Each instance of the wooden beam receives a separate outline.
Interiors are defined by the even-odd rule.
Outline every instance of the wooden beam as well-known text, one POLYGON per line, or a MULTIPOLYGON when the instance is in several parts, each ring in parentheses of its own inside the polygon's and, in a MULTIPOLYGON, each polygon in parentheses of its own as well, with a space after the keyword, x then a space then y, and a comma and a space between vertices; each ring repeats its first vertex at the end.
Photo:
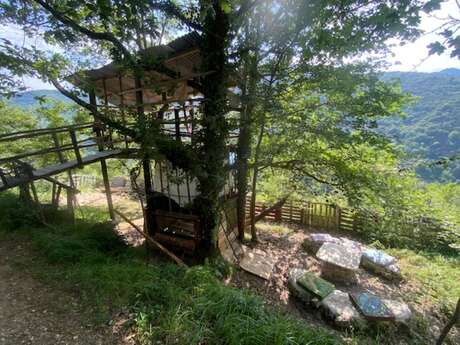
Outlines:
POLYGON ((142 230, 128 218, 118 210, 115 210, 116 215, 117 214, 125 221, 129 224, 138 232, 151 244, 152 244, 166 254, 172 259, 179 265, 183 267, 188 267, 183 261, 170 251, 158 242, 151 237, 144 231, 142 230))
POLYGON ((74 150, 77 162, 81 168, 83 165, 83 163, 82 158, 80 153, 77 139, 76 134, 74 130, 70 130, 69 132, 74 150))
MULTIPOLYGON (((286 196, 281 199, 273 205, 270 207, 265 209, 255 216, 254 220, 257 222, 262 219, 266 216, 271 212, 279 207, 281 207, 286 201, 288 197, 289 196, 286 196)), ((246 224, 246 226, 248 225, 250 224, 246 224)))
MULTIPOLYGON (((111 220, 115 220, 115 216, 113 204, 112 196, 108 174, 107 164, 105 159, 101 159, 101 169, 105 191, 110 218, 111 220)), ((94 90, 89 92, 89 97, 90 103, 93 107, 95 112, 97 112, 97 105, 96 98, 94 90)), ((100 152, 104 151, 104 146, 102 141, 98 139, 98 147, 100 152)), ((102 134, 100 129, 96 129, 96 136, 100 139, 102 138, 102 134)), ((93 113, 95 119, 96 121, 96 117, 93 113)))

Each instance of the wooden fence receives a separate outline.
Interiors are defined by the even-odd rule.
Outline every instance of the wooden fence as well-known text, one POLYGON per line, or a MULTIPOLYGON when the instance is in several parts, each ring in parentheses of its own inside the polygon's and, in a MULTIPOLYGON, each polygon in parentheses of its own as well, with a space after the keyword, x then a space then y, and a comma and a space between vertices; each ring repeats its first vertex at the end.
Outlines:
MULTIPOLYGON (((416 248, 424 248, 429 244, 431 249, 437 247, 450 250, 457 247, 460 243, 460 228, 453 226, 448 226, 429 218, 411 219, 402 218, 387 224, 375 215, 360 212, 347 208, 341 208, 335 205, 315 202, 296 202, 289 199, 283 206, 274 208, 263 218, 269 221, 297 223, 309 228, 326 231, 341 231, 362 233, 367 236, 371 235, 388 245, 402 244, 406 247, 416 248)), ((256 215, 265 209, 271 206, 257 201, 255 211, 256 215)), ((250 200, 246 202, 246 214, 249 219, 250 200)))
MULTIPOLYGON (((304 225, 310 228, 315 228, 327 230, 341 230, 360 231, 362 228, 362 216, 347 208, 341 208, 335 205, 315 202, 297 202, 289 199, 283 206, 276 208, 267 214, 264 218, 269 221, 284 222, 290 222, 304 225)), ((256 202, 255 213, 258 214, 270 206, 267 203, 256 202)), ((246 204, 246 212, 249 217, 250 210, 250 201, 248 200, 246 204)))

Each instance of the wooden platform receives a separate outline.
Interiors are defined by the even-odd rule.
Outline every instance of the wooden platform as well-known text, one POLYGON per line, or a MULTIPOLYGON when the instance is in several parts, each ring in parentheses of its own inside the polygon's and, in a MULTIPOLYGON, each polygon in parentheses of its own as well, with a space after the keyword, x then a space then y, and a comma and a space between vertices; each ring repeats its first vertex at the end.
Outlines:
POLYGON ((0 181, 0 191, 4 191, 11 188, 40 179, 55 175, 70 169, 74 169, 82 165, 86 165, 105 159, 126 154, 126 150, 116 149, 114 150, 107 150, 95 153, 82 158, 82 164, 79 164, 77 160, 73 160, 62 163, 57 164, 34 170, 33 169, 32 176, 24 176, 19 178, 15 178, 7 177, 6 180, 7 183, 5 184, 0 181))

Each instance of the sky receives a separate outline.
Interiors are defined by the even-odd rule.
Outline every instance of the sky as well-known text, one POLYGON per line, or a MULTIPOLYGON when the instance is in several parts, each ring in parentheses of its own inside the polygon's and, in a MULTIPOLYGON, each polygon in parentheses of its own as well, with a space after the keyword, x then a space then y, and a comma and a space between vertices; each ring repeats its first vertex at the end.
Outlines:
MULTIPOLYGON (((438 36, 430 32, 439 26, 442 22, 441 18, 445 18, 450 14, 458 18, 460 17, 458 8, 454 0, 450 0, 443 3, 441 9, 429 16, 425 14, 423 15, 420 27, 425 33, 420 38, 415 41, 401 46, 396 42, 391 42, 396 45, 392 49, 392 56, 388 60, 391 64, 388 70, 393 71, 435 72, 447 68, 460 68, 460 60, 456 58, 451 58, 447 52, 440 56, 436 55, 428 56, 427 44, 436 41, 438 36)), ((6 38, 16 43, 22 43, 24 38, 22 32, 17 28, 10 26, 0 32, 0 37, 6 38)), ((52 85, 35 78, 24 78, 25 85, 31 90, 44 89, 55 89, 52 85)), ((43 42, 33 42, 34 44, 43 45, 43 42)), ((48 46, 53 51, 57 48, 48 46)))

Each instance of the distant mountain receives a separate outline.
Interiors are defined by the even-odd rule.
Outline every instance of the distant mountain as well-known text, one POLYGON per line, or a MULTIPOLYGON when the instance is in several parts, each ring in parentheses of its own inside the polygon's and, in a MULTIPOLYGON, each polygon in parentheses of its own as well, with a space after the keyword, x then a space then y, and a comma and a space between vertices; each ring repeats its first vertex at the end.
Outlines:
MULTIPOLYGON (((437 160, 443 157, 448 157, 460 151, 460 69, 450 68, 434 73, 400 72, 389 72, 384 75, 384 79, 399 79, 403 90, 409 92, 418 97, 417 102, 406 109, 407 116, 403 119, 391 119, 383 121, 380 126, 381 131, 399 143, 403 144, 409 152, 421 158, 426 158, 430 160, 437 160)), ((448 168, 420 166, 417 170, 418 174, 426 180, 449 181, 460 182, 460 161, 451 164, 448 168)))
POLYGON ((38 105, 38 101, 35 97, 42 97, 42 96, 64 102, 68 103, 72 102, 71 100, 56 90, 35 90, 31 91, 27 91, 19 94, 9 100, 8 102, 23 108, 28 107, 33 107, 38 105))
POLYGON ((447 68, 449 69, 445 69, 439 72, 438 73, 455 77, 460 77, 460 69, 452 68, 447 68))

